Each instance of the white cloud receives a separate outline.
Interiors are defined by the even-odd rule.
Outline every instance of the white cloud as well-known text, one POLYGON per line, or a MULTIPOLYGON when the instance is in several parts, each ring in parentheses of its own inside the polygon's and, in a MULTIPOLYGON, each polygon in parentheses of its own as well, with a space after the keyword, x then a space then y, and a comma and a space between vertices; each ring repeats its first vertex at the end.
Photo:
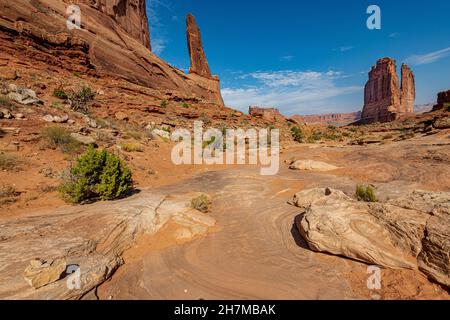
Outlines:
POLYGON ((166 35, 166 29, 160 17, 160 10, 163 9, 170 11, 173 11, 168 4, 163 1, 159 0, 153 0, 148 2, 149 22, 150 35, 152 50, 156 55, 161 55, 169 42, 169 40, 166 35))
POLYGON ((351 50, 355 48, 354 46, 342 46, 336 49, 333 49, 333 51, 346 52, 351 50))
POLYGON ((222 89, 222 95, 227 105, 237 108, 242 111, 247 111, 249 106, 278 107, 284 114, 308 113, 317 108, 327 108, 329 104, 329 99, 339 96, 353 93, 361 91, 362 87, 357 86, 339 87, 335 84, 335 79, 343 77, 342 73, 334 71, 322 72, 309 71, 303 72, 288 70, 286 71, 266 72, 260 71, 244 75, 239 78, 244 79, 253 79, 257 82, 256 86, 240 88, 226 88, 222 89))
POLYGON ((290 55, 287 55, 280 57, 280 61, 288 62, 292 61, 295 57, 296 56, 290 55))
POLYGON ((422 55, 413 55, 409 57, 405 60, 405 62, 411 65, 423 65, 432 63, 450 56, 450 47, 447 48, 422 55))

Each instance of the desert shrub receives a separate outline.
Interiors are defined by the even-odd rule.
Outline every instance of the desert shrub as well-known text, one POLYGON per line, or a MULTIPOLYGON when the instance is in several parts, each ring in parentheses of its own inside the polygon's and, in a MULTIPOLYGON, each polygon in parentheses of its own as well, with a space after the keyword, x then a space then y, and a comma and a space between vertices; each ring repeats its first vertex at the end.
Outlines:
POLYGON ((59 190, 62 196, 67 202, 74 203, 81 203, 92 199, 111 200, 122 198, 130 193, 133 187, 132 174, 130 170, 124 162, 117 156, 105 150, 99 151, 95 150, 91 145, 86 152, 77 159, 75 165, 71 167, 65 180, 60 187, 59 190))
POLYGON ((53 102, 50 107, 53 108, 60 110, 64 109, 62 108, 64 107, 60 104, 62 103, 57 102, 53 102))
POLYGON ((69 99, 72 101, 71 108, 74 112, 75 111, 81 112, 87 114, 89 111, 89 103, 94 99, 95 95, 95 94, 90 87, 84 86, 82 89, 69 95, 69 99))
POLYGON ((161 108, 167 108, 168 104, 168 102, 165 98, 164 100, 162 100, 160 104, 161 108))
POLYGON ((132 138, 136 140, 141 140, 143 135, 143 133, 139 131, 135 130, 130 130, 128 131, 127 131, 124 137, 126 139, 132 138))
POLYGON ((318 131, 315 131, 308 137, 307 142, 310 143, 315 143, 320 140, 321 140, 323 136, 322 132, 318 131))
POLYGON ((65 153, 77 153, 82 149, 82 145, 71 136, 69 132, 65 129, 61 127, 49 127, 42 130, 41 134, 41 138, 45 139, 48 147, 54 149, 59 149, 65 153))
POLYGON ((12 106, 12 102, 11 101, 7 96, 1 95, 0 96, 0 106, 6 107, 10 107, 12 106))
POLYGON ((17 169, 18 163, 18 161, 16 157, 12 155, 2 152, 0 152, 0 170, 4 170, 9 171, 17 169))
POLYGON ((134 142, 128 142, 126 143, 122 143, 120 146, 123 151, 128 152, 144 152, 144 148, 140 143, 134 142))
POLYGON ((358 201, 371 202, 377 202, 378 200, 375 194, 374 188, 369 185, 367 186, 361 185, 357 185, 356 190, 356 197, 358 201))
POLYGON ((205 194, 203 194, 191 200, 191 207, 203 213, 205 213, 209 212, 212 202, 209 196, 205 194))
POLYGON ((55 88, 52 95, 57 98, 64 100, 68 99, 68 95, 67 94, 63 89, 59 88, 55 88))
POLYGON ((296 142, 303 143, 304 139, 304 135, 302 131, 299 127, 295 126, 291 128, 291 133, 293 138, 296 142))
POLYGON ((188 103, 184 102, 182 104, 183 109, 184 108, 190 108, 190 105, 188 103))
POLYGON ((448 103, 444 103, 444 109, 449 112, 450 112, 450 102, 446 102, 448 103))
POLYGON ((0 198, 4 198, 15 197, 19 195, 14 186, 7 184, 2 184, 4 185, 0 185, 0 198))

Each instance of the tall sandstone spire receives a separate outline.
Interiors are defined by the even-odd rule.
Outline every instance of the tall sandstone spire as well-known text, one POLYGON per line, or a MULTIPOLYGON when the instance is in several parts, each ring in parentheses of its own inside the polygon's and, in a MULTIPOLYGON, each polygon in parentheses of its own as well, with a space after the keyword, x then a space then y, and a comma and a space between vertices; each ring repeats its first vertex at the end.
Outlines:
POLYGON ((197 25, 195 18, 192 14, 188 14, 186 19, 187 31, 187 39, 190 58, 191 65, 188 73, 193 73, 201 76, 207 78, 213 78, 204 52, 203 47, 200 30, 197 25))
POLYGON ((366 123, 377 122, 388 122, 396 119, 403 114, 413 113, 414 109, 415 92, 414 75, 407 65, 402 65, 402 79, 400 87, 396 66, 396 60, 389 58, 384 58, 377 61, 377 64, 373 67, 369 74, 369 79, 365 87, 365 91, 364 106, 362 114, 362 121, 366 123))
POLYGON ((401 68, 402 81, 401 88, 401 113, 414 113, 414 104, 416 95, 415 88, 415 80, 414 75, 409 67, 404 63, 401 68))

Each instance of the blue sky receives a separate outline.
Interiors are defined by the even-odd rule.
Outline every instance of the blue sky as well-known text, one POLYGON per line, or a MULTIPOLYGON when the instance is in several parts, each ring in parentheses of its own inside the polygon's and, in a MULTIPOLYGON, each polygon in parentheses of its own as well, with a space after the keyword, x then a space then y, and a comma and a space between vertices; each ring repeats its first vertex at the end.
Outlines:
POLYGON ((220 76, 223 96, 227 105, 246 112, 250 105, 278 107, 285 115, 359 111, 363 104, 363 88, 367 80, 367 73, 379 58, 387 56, 395 58, 399 68, 402 62, 409 63, 416 77, 417 104, 431 103, 435 101, 437 92, 450 89, 450 0, 396 0, 378 1, 344 0, 340 1, 322 0, 308 1, 283 0, 147 0, 147 6, 153 51, 171 64, 186 71, 190 66, 185 31, 185 15, 192 11, 202 32, 204 47, 212 72, 220 76), (381 8, 381 30, 369 30, 365 24, 369 16, 365 11, 373 3, 381 8))

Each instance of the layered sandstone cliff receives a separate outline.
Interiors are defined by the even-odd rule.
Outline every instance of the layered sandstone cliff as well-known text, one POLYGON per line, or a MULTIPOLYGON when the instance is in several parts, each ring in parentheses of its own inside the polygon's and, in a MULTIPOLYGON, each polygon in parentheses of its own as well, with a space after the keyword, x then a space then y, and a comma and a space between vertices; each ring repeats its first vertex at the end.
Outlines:
POLYGON ((343 124, 343 125, 351 123, 357 121, 361 119, 361 113, 359 110, 358 112, 346 113, 334 113, 322 114, 312 115, 294 116, 291 118, 300 123, 313 124, 343 124))
POLYGON ((450 106, 450 90, 446 91, 438 93, 437 103, 433 108, 433 110, 437 111, 438 110, 444 109, 445 106, 450 106))
POLYGON ((14 1, 0 0, 0 44, 2 48, 1 58, 7 68, 10 60, 14 58, 18 49, 22 49, 29 59, 45 63, 55 70, 63 68, 82 74, 97 76, 107 75, 120 78, 155 90, 155 95, 164 92, 180 99, 193 99, 207 103, 223 105, 219 81, 196 74, 186 74, 182 71, 169 65, 150 51, 150 40, 145 10, 146 4, 145 0, 83 0, 73 3, 79 6, 81 13, 81 29, 68 30, 66 21, 71 13, 67 13, 68 6, 73 4, 62 0, 18 0, 14 1))
POLYGON ((385 122, 392 121, 404 114, 414 113, 414 108, 415 92, 414 75, 407 65, 402 65, 402 81, 400 86, 396 68, 396 60, 389 58, 384 58, 377 61, 377 65, 373 67, 369 74, 369 79, 365 87, 365 91, 364 106, 362 114, 362 121, 366 123, 377 122, 385 122))

